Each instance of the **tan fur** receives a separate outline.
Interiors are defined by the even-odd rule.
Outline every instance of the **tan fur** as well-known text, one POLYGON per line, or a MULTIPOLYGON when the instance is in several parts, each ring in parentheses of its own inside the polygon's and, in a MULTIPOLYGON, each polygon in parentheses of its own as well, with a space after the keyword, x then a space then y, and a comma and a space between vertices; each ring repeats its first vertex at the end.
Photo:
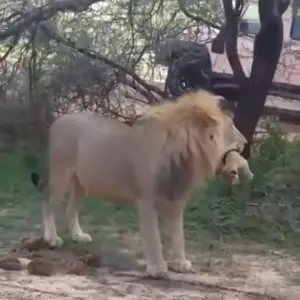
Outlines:
POLYGON ((118 121, 105 118, 93 113, 81 113, 65 115, 57 119, 51 127, 49 140, 48 183, 49 196, 44 208, 44 239, 53 246, 61 246, 62 240, 57 234, 55 223, 55 213, 58 206, 65 196, 68 196, 67 214, 70 233, 73 239, 78 242, 90 242, 92 237, 82 231, 78 218, 79 207, 84 196, 93 196, 110 201, 128 203, 136 203, 139 212, 140 230, 147 266, 147 272, 153 276, 166 276, 168 266, 175 271, 184 272, 192 271, 191 263, 186 259, 184 242, 183 219, 185 208, 194 189, 206 179, 213 177, 221 158, 226 150, 237 144, 243 147, 245 139, 233 125, 231 120, 222 113, 216 96, 202 91, 186 94, 174 103, 167 103, 149 108, 136 126, 130 127, 118 121), (158 222, 158 217, 162 218, 162 227, 166 230, 170 241, 169 246, 165 249, 168 254, 168 265, 164 260, 158 222))
POLYGON ((235 151, 231 151, 233 152, 229 152, 226 158, 225 164, 220 168, 220 173, 224 181, 228 183, 233 185, 237 185, 238 184, 240 180, 240 176, 241 176, 250 181, 252 180, 254 176, 250 169, 249 163, 248 162, 245 158, 241 156, 241 154, 235 151))

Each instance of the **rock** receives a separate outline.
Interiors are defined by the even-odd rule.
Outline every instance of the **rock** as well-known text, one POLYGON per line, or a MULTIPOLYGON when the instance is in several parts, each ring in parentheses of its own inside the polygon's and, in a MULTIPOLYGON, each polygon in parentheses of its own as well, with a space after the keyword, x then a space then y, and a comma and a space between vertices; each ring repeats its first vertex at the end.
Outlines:
POLYGON ((21 249, 25 249, 29 251, 34 251, 42 249, 48 249, 51 247, 44 241, 43 237, 29 237, 31 238, 26 238, 22 239, 21 249))
POLYGON ((6 270, 22 270, 23 268, 22 264, 21 263, 17 258, 9 257, 8 258, 4 258, 0 260, 0 268, 6 270))
POLYGON ((29 273, 29 274, 33 275, 46 276, 50 276, 54 274, 55 272, 55 265, 53 262, 40 258, 35 258, 37 259, 33 259, 27 266, 27 269, 29 273))
POLYGON ((94 254, 94 253, 89 252, 78 258, 87 265, 91 267, 97 268, 101 266, 101 256, 99 255, 94 254))
POLYGON ((68 262, 66 267, 67 267, 66 273, 69 274, 77 275, 81 275, 86 272, 88 268, 86 264, 82 261, 78 259, 77 260, 71 261, 68 262))
POLYGON ((43 254, 42 256, 42 253, 38 252, 32 252, 28 254, 27 257, 31 259, 40 258, 42 258, 43 254))

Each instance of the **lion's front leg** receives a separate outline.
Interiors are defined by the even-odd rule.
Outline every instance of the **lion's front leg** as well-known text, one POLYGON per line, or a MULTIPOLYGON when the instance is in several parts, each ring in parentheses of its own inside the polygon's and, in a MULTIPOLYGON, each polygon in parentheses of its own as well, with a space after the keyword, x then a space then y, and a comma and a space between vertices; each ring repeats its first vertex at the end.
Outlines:
POLYGON ((158 220, 157 213, 151 202, 147 204, 146 199, 138 200, 139 218, 141 239, 143 244, 147 267, 147 274, 153 277, 159 278, 160 277, 167 277, 167 265, 163 257, 162 250, 162 246, 158 226, 158 220))
POLYGON ((162 229, 164 237, 164 251, 168 258, 168 264, 169 268, 176 272, 185 273, 194 273, 191 262, 186 258, 185 251, 185 247, 184 226, 183 222, 184 218, 184 206, 179 204, 174 204, 169 207, 161 212, 162 229))

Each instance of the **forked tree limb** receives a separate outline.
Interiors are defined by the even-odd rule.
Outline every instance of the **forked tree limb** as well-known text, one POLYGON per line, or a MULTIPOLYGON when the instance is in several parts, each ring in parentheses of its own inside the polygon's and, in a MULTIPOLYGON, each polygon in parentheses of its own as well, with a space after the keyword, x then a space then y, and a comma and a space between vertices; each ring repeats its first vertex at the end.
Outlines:
POLYGON ((234 120, 236 126, 244 135, 248 141, 243 154, 246 158, 250 156, 251 145, 255 130, 260 117, 264 109, 266 99, 275 73, 282 49, 283 41, 283 28, 282 15, 284 12, 283 7, 279 5, 284 0, 259 0, 259 13, 261 21, 261 27, 255 38, 254 43, 253 60, 250 77, 247 83, 242 86, 242 90, 243 96, 240 100, 235 113, 234 120))

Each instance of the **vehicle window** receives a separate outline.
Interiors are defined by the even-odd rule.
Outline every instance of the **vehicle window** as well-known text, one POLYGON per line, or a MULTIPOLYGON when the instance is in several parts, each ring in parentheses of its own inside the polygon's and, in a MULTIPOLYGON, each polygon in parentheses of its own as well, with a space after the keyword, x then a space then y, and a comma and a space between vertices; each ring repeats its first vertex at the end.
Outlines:
POLYGON ((291 27, 290 32, 290 38, 294 40, 300 40, 300 1, 294 1, 293 4, 292 10, 292 14, 293 14, 291 27))
POLYGON ((260 23, 259 16, 258 5, 252 3, 247 6, 242 16, 240 23, 240 33, 246 34, 249 35, 256 35, 260 29, 260 23))
POLYGON ((291 39, 296 40, 300 40, 300 16, 295 16, 293 19, 293 23, 291 29, 291 33, 290 35, 291 39))

